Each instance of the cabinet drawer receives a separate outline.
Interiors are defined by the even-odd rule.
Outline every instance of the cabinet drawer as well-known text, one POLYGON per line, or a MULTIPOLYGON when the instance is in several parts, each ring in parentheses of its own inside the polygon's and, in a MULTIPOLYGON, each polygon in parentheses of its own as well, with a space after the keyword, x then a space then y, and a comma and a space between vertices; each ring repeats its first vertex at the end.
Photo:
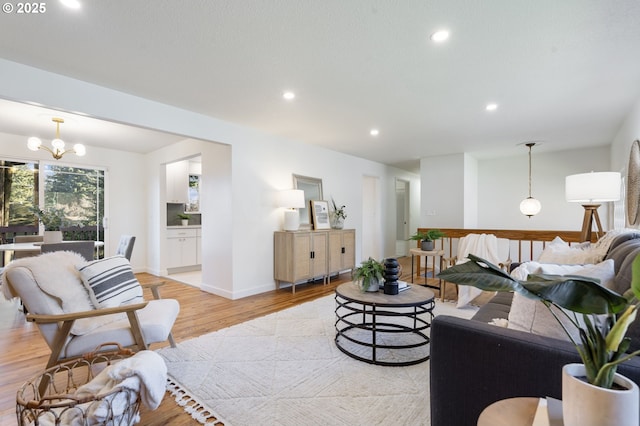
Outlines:
POLYGON ((189 228, 191 229, 167 229, 167 238, 179 238, 194 237, 194 239, 197 235, 197 229, 193 228, 189 228))

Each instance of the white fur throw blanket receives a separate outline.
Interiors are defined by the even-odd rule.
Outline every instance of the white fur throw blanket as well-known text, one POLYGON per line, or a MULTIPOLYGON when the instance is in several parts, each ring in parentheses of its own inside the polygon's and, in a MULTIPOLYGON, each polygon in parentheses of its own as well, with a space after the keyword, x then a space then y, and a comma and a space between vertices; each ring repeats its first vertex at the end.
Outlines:
POLYGON ((12 268, 24 267, 30 270, 37 284, 43 292, 59 300, 63 312, 68 313, 93 310, 94 308, 76 266, 85 264, 86 260, 80 255, 74 252, 66 251, 57 251, 33 257, 29 257, 15 260, 9 263, 4 269, 2 277, 2 287, 5 298, 9 300, 18 295, 11 293, 9 286, 4 284, 6 275, 12 268))

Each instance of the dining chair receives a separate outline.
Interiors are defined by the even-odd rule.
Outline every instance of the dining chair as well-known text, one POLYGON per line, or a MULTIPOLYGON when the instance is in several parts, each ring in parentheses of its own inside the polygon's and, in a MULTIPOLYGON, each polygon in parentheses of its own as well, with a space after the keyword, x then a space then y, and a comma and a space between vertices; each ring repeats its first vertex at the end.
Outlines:
POLYGON ((84 257, 88 261, 94 260, 95 248, 95 243, 92 241, 75 241, 73 242, 68 242, 45 244, 41 244, 41 253, 44 253, 58 251, 70 251, 78 253, 84 257))
POLYGON ((127 235, 121 235, 116 252, 116 255, 121 255, 125 257, 130 261, 133 249, 136 238, 135 236, 127 235))
MULTIPOLYGON (((41 235, 16 235, 14 238, 14 243, 40 242, 42 242, 44 237, 41 235)), ((40 254, 40 250, 30 250, 28 251, 16 251, 13 255, 13 259, 18 259, 28 257, 36 256, 40 254)))

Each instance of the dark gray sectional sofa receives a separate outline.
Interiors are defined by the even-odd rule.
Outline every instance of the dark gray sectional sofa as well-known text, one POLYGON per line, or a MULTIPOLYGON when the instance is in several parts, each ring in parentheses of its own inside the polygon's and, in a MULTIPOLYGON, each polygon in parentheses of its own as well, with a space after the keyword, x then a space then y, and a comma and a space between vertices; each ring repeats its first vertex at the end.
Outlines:
MULTIPOLYGON (((431 331, 430 386, 431 426, 473 426, 484 408, 496 401, 507 398, 528 396, 537 397, 550 396, 561 400, 561 372, 563 365, 580 361, 577 351, 570 342, 550 338, 488 324, 493 318, 507 318, 512 297, 511 293, 498 293, 489 303, 485 305, 469 320, 448 316, 438 316, 433 321, 431 331)), ((630 233, 619 236, 611 243, 606 259, 614 259, 616 276, 616 288, 629 288, 631 276, 631 262, 640 252, 640 233, 630 233)), ((618 372, 640 384, 640 355, 618 367, 618 372)), ((640 318, 633 324, 628 333, 633 341, 631 349, 640 349, 640 318)))

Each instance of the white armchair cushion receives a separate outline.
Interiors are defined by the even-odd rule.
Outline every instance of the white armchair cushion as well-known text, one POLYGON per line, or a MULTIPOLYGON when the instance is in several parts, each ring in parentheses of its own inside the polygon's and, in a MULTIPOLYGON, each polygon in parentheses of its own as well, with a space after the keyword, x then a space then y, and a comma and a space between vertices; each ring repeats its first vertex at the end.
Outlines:
MULTIPOLYGON (((124 346, 136 344, 126 314, 107 315, 107 322, 87 333, 80 336, 73 336, 67 345, 63 354, 66 357, 74 356, 93 351, 99 345, 106 342, 117 342, 124 346)), ((150 300, 144 309, 137 311, 143 334, 146 342, 159 342, 166 341, 179 312, 179 303, 173 299, 150 300)))
POLYGON ((133 273, 130 263, 125 257, 119 255, 90 262, 78 268, 82 281, 86 287, 95 306, 103 308, 116 307, 126 304, 139 303, 143 302, 143 290, 133 273))

